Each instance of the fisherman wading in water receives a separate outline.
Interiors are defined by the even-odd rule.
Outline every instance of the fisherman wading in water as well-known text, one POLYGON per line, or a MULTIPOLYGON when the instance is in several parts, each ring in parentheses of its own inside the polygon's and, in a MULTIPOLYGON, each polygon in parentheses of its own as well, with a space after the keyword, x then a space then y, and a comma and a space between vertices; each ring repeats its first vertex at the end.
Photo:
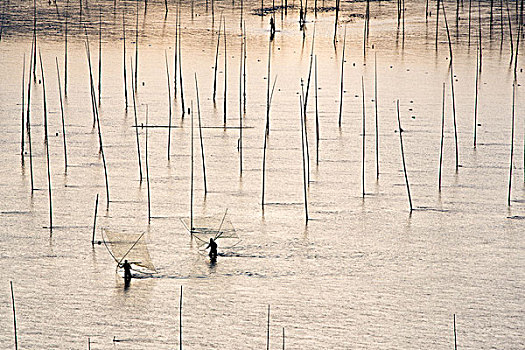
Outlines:
POLYGON ((211 239, 210 237, 210 241, 208 245, 205 249, 210 248, 209 255, 210 259, 213 261, 217 259, 217 244, 212 237, 211 239))
POLYGON ((124 278, 127 282, 128 281, 132 278, 131 271, 131 266, 126 259, 123 264, 119 265, 124 269, 124 278))

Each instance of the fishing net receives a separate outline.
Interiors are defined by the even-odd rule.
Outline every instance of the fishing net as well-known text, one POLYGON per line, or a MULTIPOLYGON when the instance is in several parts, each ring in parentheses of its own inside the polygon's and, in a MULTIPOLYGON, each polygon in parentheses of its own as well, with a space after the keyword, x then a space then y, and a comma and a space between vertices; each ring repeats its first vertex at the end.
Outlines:
POLYGON ((136 273, 137 272, 149 274, 157 272, 153 264, 145 241, 144 234, 136 233, 109 231, 111 230, 103 229, 103 237, 104 243, 112 256, 117 263, 122 264, 126 259, 136 273))
MULTIPOLYGON (((208 244, 211 238, 217 241, 221 248, 232 248, 240 242, 240 238, 226 212, 225 215, 193 217, 193 224, 192 235, 199 248, 200 248, 208 244)), ((185 217, 182 221, 187 230, 190 231, 190 219, 185 217)))

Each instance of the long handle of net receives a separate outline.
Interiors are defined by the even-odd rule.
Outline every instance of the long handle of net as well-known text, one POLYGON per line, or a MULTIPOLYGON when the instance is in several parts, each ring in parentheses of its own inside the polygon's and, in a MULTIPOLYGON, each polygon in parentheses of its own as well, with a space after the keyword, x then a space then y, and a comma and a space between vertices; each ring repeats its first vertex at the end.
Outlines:
POLYGON ((123 257, 118 261, 117 270, 121 263, 124 259, 130 252, 135 246, 143 236, 145 233, 144 231, 135 242, 129 249, 123 257))

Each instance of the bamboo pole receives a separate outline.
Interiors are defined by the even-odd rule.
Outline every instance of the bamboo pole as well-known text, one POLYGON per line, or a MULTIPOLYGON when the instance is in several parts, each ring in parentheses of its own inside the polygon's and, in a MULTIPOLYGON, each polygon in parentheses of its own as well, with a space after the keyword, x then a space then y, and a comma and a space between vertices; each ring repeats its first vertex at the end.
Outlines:
POLYGON ((193 108, 191 108, 191 116, 190 114, 191 122, 191 144, 190 148, 191 152, 191 171, 190 190, 190 233, 192 236, 194 227, 193 226, 193 203, 194 181, 194 133, 193 112, 193 108))
POLYGON ((470 47, 471 37, 471 14, 472 4, 472 0, 469 0, 468 18, 468 47, 470 47))
POLYGON ((454 89, 454 80, 453 67, 451 64, 450 68, 451 86, 452 105, 453 117, 454 130, 455 150, 455 164, 456 172, 458 171, 459 167, 459 160, 458 139, 457 131, 456 112, 455 96, 454 89))
POLYGON ((181 284, 180 300, 179 305, 179 342, 180 348, 178 349, 182 350, 183 346, 182 345, 182 310, 183 292, 183 288, 181 284))
POLYGON ((185 112, 184 94, 183 87, 182 65, 182 53, 181 46, 182 42, 181 39, 181 29, 180 25, 181 21, 180 14, 180 5, 178 10, 179 12, 178 17, 179 15, 178 26, 178 49, 179 71, 179 80, 180 90, 181 102, 182 114, 182 118, 184 118, 185 112))
POLYGON ((244 38, 244 46, 243 67, 243 112, 245 115, 246 111, 246 85, 247 87, 246 81, 246 77, 247 57, 247 40, 246 29, 246 25, 245 23, 243 28, 244 38))
POLYGON ((447 36, 449 49, 450 57, 450 67, 452 67, 453 59, 453 54, 451 41, 447 18, 444 4, 443 5, 443 13, 446 29, 447 36))
MULTIPOLYGON (((309 148, 308 133, 306 123, 306 109, 304 106, 305 102, 305 98, 304 91, 303 92, 303 117, 305 126, 304 127, 304 133, 306 154, 306 158, 307 172, 306 170, 307 176, 307 183, 309 187, 310 181, 310 159, 309 148)), ((303 82, 301 78, 301 87, 303 90, 303 82)))
POLYGON ((126 58, 126 34, 125 23, 125 19, 124 12, 122 16, 123 30, 123 71, 124 87, 125 107, 127 112, 128 104, 128 98, 127 85, 126 58))
MULTIPOLYGON (((147 184, 148 206, 148 224, 150 224, 151 220, 151 196, 150 187, 149 172, 148 151, 148 129, 146 126, 145 134, 145 155, 146 177, 147 184)), ((146 103, 146 115, 145 113, 146 125, 147 127, 148 125, 148 106, 146 103)))
MULTIPOLYGON (((242 83, 243 81, 242 76, 243 70, 244 42, 244 38, 242 35, 241 40, 240 54, 239 85, 239 142, 238 146, 239 156, 239 172, 242 177, 242 159, 243 161, 242 154, 242 148, 243 126, 242 119, 243 119, 242 96, 242 83)), ((241 5, 243 1, 241 0, 241 5)))
POLYGON ((12 302, 13 318, 14 334, 15 350, 19 349, 18 348, 18 342, 17 331, 16 318, 15 301, 14 294, 13 283, 14 282, 10 281, 11 292, 12 302))
POLYGON ((334 26, 334 36, 333 40, 334 46, 335 46, 337 39, 337 33, 338 19, 340 4, 340 0, 336 0, 336 12, 334 26))
POLYGON ((365 159, 366 143, 365 145, 366 136, 365 131, 366 133, 366 118, 365 99, 364 80, 363 75, 361 80, 362 90, 362 196, 364 199, 365 195, 365 159))
POLYGON ((511 192, 512 182, 513 164, 514 142, 515 117, 515 109, 516 87, 516 83, 513 83, 512 102, 512 118, 511 137, 510 160, 509 174, 508 193, 507 205, 510 206, 511 204, 511 192))
POLYGON ((305 131, 304 118, 303 105, 302 96, 300 96, 300 105, 301 131, 302 153, 303 180, 303 192, 304 196, 305 214, 306 224, 308 224, 308 210, 307 189, 307 178, 306 171, 305 148, 305 139, 304 135, 305 131))
MULTIPOLYGON (((220 42, 220 38, 221 30, 222 26, 223 25, 219 25, 218 35, 217 40, 216 53, 215 57, 214 74, 213 96, 213 102, 215 103, 216 92, 217 80, 218 60, 219 50, 220 42)), ((222 15, 220 21, 222 23, 222 15)))
POLYGON ((264 211, 265 197, 265 177, 266 161, 266 157, 267 141, 268 135, 267 131, 269 127, 269 121, 267 117, 264 135, 263 151, 262 170, 262 189, 261 202, 262 208, 264 211))
POLYGON ((476 148, 477 144, 477 125, 478 105, 479 83, 479 46, 477 50, 476 63, 476 67, 475 88, 475 96, 474 117, 474 128, 473 143, 473 147, 476 148))
POLYGON ((345 58, 344 60, 345 55, 346 37, 346 25, 344 34, 343 45, 342 56, 341 65, 340 94, 339 115, 339 119, 338 124, 340 128, 342 124, 342 116, 343 98, 344 86, 343 88, 344 82, 344 66, 345 58))
POLYGON ((267 350, 269 350, 270 346, 270 305, 268 305, 268 311, 267 328, 267 350))
POLYGON ((135 93, 137 92, 138 84, 138 17, 139 1, 137 1, 136 12, 136 18, 135 39, 135 60, 134 81, 134 89, 135 93))
POLYGON ((312 36, 312 44, 310 58, 309 70, 307 84, 306 92, 304 98, 304 111, 303 113, 306 121, 307 113, 307 106, 310 87, 311 77, 311 73, 312 71, 314 54, 313 54, 315 43, 315 33, 316 29, 314 23, 314 28, 312 36))
POLYGON ((103 163, 105 181, 106 193, 106 205, 107 211, 109 208, 110 197, 109 194, 109 187, 106 162, 105 155, 103 148, 102 134, 101 129, 96 100, 95 90, 91 63, 89 46, 89 42, 86 33, 86 40, 85 44, 89 70, 90 82, 90 87, 92 107, 95 113, 98 132, 99 142, 99 153, 101 154, 103 163))
POLYGON ((316 163, 318 166, 319 162, 319 143, 320 133, 319 126, 318 95, 317 70, 317 54, 315 57, 315 105, 316 125, 316 163))
POLYGON ((508 2, 505 2, 506 6, 508 22, 509 30, 509 34, 510 52, 511 55, 510 60, 510 64, 512 64, 514 51, 513 46, 513 42, 512 25, 512 21, 510 12, 508 4, 508 2))
POLYGON ((166 69, 167 81, 168 99, 169 115, 168 126, 168 130, 167 151, 167 156, 168 162, 170 159, 170 152, 171 138, 172 116, 171 97, 171 93, 170 80, 168 63, 166 50, 165 52, 165 61, 166 69))
POLYGON ((441 137, 440 148, 439 167, 438 184, 439 191, 441 191, 442 177, 442 166, 443 156, 444 138, 444 134, 445 112, 445 83, 443 83, 443 89, 442 108, 441 129, 441 137))
MULTIPOLYGON (((139 171, 139 180, 141 184, 142 182, 143 177, 142 172, 142 168, 140 150, 140 145, 138 131, 138 127, 135 129, 137 148, 138 159, 139 171)), ((133 79, 132 80, 132 89, 133 105, 135 124, 136 125, 138 126, 137 114, 136 101, 136 94, 135 92, 136 90, 134 86, 133 79)), ((133 65, 131 61, 131 63, 132 67, 133 65)), ((133 71, 133 66, 132 68, 133 71)))
POLYGON ((174 53, 174 97, 176 100, 177 96, 177 66, 178 46, 178 8, 179 4, 177 2, 176 15, 175 32, 174 53))
POLYGON ((438 43, 439 25, 439 14, 440 4, 440 0, 436 0, 436 21, 435 40, 435 48, 437 51, 438 47, 438 43))
POLYGON ((375 117, 375 137, 376 159, 376 179, 379 179, 379 131, 378 108, 378 94, 377 85, 378 87, 377 78, 377 54, 375 51, 374 68, 374 95, 375 117))
POLYGON ((65 171, 67 174, 67 151, 66 138, 65 121, 62 96, 61 87, 60 73, 59 69, 58 60, 56 57, 56 64, 57 72, 59 96, 60 102, 61 115, 62 127, 63 139, 64 157, 64 161, 65 171))
MULTIPOLYGON (((200 104, 199 97, 199 93, 197 77, 196 72, 195 75, 196 95, 197 103, 198 119, 199 131, 200 145, 201 149, 202 165, 203 172, 204 188, 205 196, 207 193, 206 169, 205 164, 205 154, 204 149, 202 132, 201 117, 200 104)), ((242 131, 242 126, 241 128, 241 133, 242 131)))
POLYGON ((266 115, 266 131, 265 129, 266 134, 269 134, 270 124, 270 82, 271 78, 270 74, 271 68, 271 41, 269 41, 268 44, 268 53, 267 74, 267 84, 266 115))
POLYGON ((99 44, 98 49, 99 47, 98 54, 98 102, 100 106, 101 98, 101 89, 102 69, 102 17, 101 12, 102 14, 101 8, 99 8, 99 44))
POLYGON ((25 65, 26 67, 25 58, 25 54, 24 52, 23 58, 23 62, 22 81, 22 94, 21 115, 21 161, 23 165, 24 163, 24 158, 25 132, 25 125, 24 127, 25 119, 24 109, 25 107, 25 65))
POLYGON ((37 24, 36 0, 33 0, 33 39, 34 43, 33 58, 33 80, 36 84, 36 79, 37 59, 37 36, 36 32, 37 24))
POLYGON ((95 242, 96 226, 97 214, 98 208, 98 204, 99 194, 97 193, 96 197, 94 214, 94 218, 92 234, 92 240, 91 242, 93 246, 95 242))
POLYGON ((35 49, 34 41, 32 44, 32 50, 30 58, 30 63, 28 73, 28 91, 27 95, 28 99, 27 103, 26 122, 26 126, 28 138, 29 153, 30 165, 30 174, 31 192, 32 196, 35 189, 34 186, 34 181, 32 153, 31 129, 30 109, 31 87, 32 84, 31 79, 31 68, 33 64, 33 59, 34 55, 33 52, 35 49))
POLYGON ((68 53, 67 42, 68 31, 69 5, 69 0, 66 0, 65 20, 65 38, 64 45, 65 45, 64 52, 64 94, 67 98, 67 81, 68 83, 67 74, 68 69, 67 61, 68 63, 68 58, 67 51, 68 53))
POLYGON ((410 208, 410 212, 414 211, 413 210, 409 184, 406 167, 403 145, 402 133, 403 131, 401 127, 400 117, 399 106, 399 100, 397 100, 397 115, 399 130, 400 141, 400 145, 402 157, 403 167, 408 196, 410 208))
POLYGON ((225 20, 224 20, 223 24, 224 32, 224 36, 223 34, 224 40, 224 93, 223 108, 224 122, 224 126, 226 126, 227 118, 227 55, 226 34, 226 27, 225 20))
MULTIPOLYGON (((478 28, 479 48, 479 73, 483 72, 482 71, 482 26, 481 28, 482 18, 480 1, 478 1, 478 28)), ((491 12, 492 10, 492 1, 491 3, 491 12)))
MULTIPOLYGON (((517 79, 517 72, 518 58, 520 42, 520 38, 522 33, 522 24, 519 24, 518 27, 517 39, 516 46, 516 50, 514 58, 514 80, 516 83, 517 79)), ((522 6, 521 8, 523 12, 523 5, 524 1, 522 0, 522 6)))
POLYGON ((49 219, 50 224, 49 229, 52 234, 53 224, 52 201, 51 173, 50 168, 49 142, 48 137, 48 128, 47 105, 46 97, 45 80, 42 59, 40 51, 39 50, 40 67, 42 76, 43 96, 44 128, 45 146, 46 152, 46 156, 48 184, 49 206, 49 219))
POLYGON ((456 327, 456 316, 454 313, 453 317, 453 321, 454 335, 454 349, 457 350, 457 344, 456 327))

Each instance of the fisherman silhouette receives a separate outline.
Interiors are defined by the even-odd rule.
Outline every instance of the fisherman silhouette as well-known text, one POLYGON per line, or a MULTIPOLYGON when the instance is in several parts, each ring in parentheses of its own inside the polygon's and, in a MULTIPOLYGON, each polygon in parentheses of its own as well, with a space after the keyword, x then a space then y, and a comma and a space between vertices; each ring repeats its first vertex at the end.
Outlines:
POLYGON ((121 267, 125 268, 124 269, 124 277, 125 281, 129 281, 132 277, 131 272, 131 266, 126 259, 122 265, 121 263, 121 267))
POLYGON ((207 247, 205 249, 210 248, 209 256, 212 261, 217 259, 217 244, 212 237, 211 239, 210 237, 210 241, 207 247))
POLYGON ((273 16, 270 19, 270 35, 272 39, 273 39, 273 38, 275 34, 275 22, 273 16))

